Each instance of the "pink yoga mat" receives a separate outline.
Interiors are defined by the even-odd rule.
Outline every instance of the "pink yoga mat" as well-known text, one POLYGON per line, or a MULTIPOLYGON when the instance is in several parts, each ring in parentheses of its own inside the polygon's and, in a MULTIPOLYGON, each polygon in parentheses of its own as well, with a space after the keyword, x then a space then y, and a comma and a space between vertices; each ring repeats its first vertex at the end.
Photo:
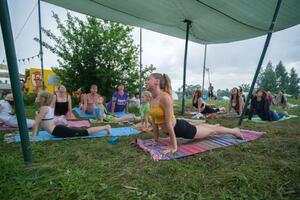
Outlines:
POLYGON ((79 128, 82 127, 90 127, 90 125, 89 121, 85 120, 82 120, 78 121, 68 121, 68 126, 71 127, 79 128))

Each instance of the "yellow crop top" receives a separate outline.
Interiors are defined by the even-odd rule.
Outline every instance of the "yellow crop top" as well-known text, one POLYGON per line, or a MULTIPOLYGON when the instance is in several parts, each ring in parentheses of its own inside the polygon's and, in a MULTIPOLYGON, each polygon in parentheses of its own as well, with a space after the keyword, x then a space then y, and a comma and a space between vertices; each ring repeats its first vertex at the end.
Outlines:
MULTIPOLYGON (((157 106, 151 106, 149 113, 154 120, 154 123, 157 124, 162 124, 166 122, 165 119, 165 114, 163 109, 161 105, 160 104, 160 98, 157 106)), ((163 91, 162 95, 169 95, 168 93, 164 92, 163 91)), ((175 119, 175 115, 173 113, 172 119, 175 119)))

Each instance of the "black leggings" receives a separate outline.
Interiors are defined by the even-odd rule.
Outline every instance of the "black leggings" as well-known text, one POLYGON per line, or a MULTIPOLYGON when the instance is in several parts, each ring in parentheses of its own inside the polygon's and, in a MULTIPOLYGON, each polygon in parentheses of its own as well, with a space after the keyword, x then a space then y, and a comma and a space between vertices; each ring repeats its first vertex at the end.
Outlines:
POLYGON ((89 135, 87 130, 85 128, 84 130, 80 129, 76 129, 67 127, 63 125, 57 125, 54 129, 52 133, 53 136, 65 138, 66 137, 72 137, 83 136, 87 136, 89 135))
POLYGON ((221 110, 218 108, 213 108, 207 105, 205 105, 205 107, 201 113, 203 114, 207 114, 219 112, 221 110))
POLYGON ((197 128, 195 126, 184 120, 178 119, 176 119, 176 124, 174 128, 174 130, 176 137, 181 137, 187 139, 193 139, 195 136, 197 132, 197 128))

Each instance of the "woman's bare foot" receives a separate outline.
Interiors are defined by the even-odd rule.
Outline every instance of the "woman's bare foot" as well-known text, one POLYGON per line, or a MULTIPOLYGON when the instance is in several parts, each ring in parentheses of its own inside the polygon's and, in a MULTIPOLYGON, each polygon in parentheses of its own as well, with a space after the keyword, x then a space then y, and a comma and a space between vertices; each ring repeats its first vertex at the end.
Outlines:
POLYGON ((233 133, 232 134, 238 138, 241 139, 243 139, 242 134, 241 136, 240 129, 238 128, 233 128, 233 133))
POLYGON ((107 135, 110 136, 112 135, 111 128, 111 126, 110 125, 106 125, 105 127, 107 132, 107 135))

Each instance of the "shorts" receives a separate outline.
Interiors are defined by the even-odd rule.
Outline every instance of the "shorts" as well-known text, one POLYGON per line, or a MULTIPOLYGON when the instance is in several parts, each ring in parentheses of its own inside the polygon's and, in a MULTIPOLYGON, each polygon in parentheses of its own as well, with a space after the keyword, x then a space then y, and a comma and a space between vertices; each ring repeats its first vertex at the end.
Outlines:
POLYGON ((176 119, 176 123, 174 129, 174 130, 176 137, 181 137, 187 139, 193 139, 195 136, 197 132, 197 127, 184 120, 178 119, 176 119))
POLYGON ((216 109, 211 107, 207 105, 205 105, 205 107, 201 113, 204 114, 209 114, 219 112, 220 110, 221 109, 217 108, 216 109))
POLYGON ((87 130, 85 128, 84 130, 80 129, 69 128, 69 127, 61 125, 57 125, 54 129, 52 133, 53 136, 65 138, 66 137, 72 137, 83 136, 87 136, 89 135, 87 130))

